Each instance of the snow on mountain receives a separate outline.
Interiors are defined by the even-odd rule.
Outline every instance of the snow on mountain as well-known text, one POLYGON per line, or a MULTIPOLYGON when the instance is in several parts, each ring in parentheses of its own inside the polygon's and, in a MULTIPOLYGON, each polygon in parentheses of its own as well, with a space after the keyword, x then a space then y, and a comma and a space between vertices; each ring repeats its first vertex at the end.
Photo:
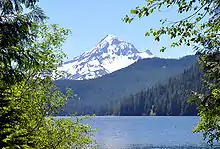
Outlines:
POLYGON ((72 79, 76 80, 93 79, 113 72, 128 66, 140 59, 147 58, 151 58, 155 56, 148 50, 144 52, 139 52, 132 44, 125 41, 123 41, 112 35, 108 35, 102 39, 92 50, 83 53, 83 54, 79 56, 74 58, 74 59, 64 63, 64 65, 58 68, 58 70, 66 72, 70 74, 68 77, 67 74, 64 78, 72 79))

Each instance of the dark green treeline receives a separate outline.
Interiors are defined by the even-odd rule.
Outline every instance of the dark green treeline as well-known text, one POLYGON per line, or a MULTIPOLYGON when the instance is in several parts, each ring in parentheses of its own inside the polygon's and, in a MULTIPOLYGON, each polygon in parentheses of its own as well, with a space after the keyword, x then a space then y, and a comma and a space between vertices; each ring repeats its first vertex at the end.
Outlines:
POLYGON ((190 95, 190 90, 197 91, 201 90, 201 78, 202 74, 200 69, 198 65, 194 65, 194 66, 187 70, 186 70, 181 74, 177 76, 169 78, 165 84, 159 84, 153 87, 139 92, 126 97, 124 97, 116 101, 112 101, 107 104, 102 109, 94 111, 97 115, 113 115, 130 116, 151 115, 166 116, 193 115, 197 115, 196 105, 193 105, 187 102, 188 98, 190 95))

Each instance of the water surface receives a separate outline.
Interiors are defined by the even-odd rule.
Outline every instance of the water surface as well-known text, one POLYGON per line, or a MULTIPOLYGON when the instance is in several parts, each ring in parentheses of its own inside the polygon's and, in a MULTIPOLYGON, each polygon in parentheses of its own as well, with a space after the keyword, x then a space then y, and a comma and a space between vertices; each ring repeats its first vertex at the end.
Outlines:
POLYGON ((175 149, 191 149, 208 148, 206 144, 202 139, 202 134, 195 133, 191 132, 199 120, 199 117, 168 117, 170 116, 165 117, 135 116, 128 116, 130 117, 122 116, 97 116, 91 120, 87 120, 83 123, 87 123, 98 129, 96 133, 96 141, 100 144, 100 148, 107 149, 149 149, 151 148, 166 149, 170 148, 175 149))

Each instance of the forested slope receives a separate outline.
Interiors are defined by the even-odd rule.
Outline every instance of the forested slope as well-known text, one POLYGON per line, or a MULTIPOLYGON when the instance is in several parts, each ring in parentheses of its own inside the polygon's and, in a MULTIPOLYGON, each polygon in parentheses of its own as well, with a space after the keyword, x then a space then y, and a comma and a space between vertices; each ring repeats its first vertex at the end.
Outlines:
POLYGON ((167 115, 171 116, 188 115, 197 115, 196 106, 188 103, 187 100, 190 95, 189 90, 197 91, 201 90, 201 80, 202 74, 200 69, 198 65, 196 65, 185 71, 183 73, 174 77, 170 77, 165 84, 158 84, 153 87, 146 89, 148 90, 143 90, 135 94, 131 94, 130 96, 127 96, 114 102, 110 102, 100 113, 96 113, 99 115, 156 115, 163 116, 167 115))

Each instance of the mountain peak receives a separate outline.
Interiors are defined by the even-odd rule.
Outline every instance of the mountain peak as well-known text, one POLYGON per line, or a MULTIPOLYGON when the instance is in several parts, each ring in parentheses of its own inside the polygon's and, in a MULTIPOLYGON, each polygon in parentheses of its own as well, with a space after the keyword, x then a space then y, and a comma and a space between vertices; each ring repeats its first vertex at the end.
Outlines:
POLYGON ((109 34, 108 34, 104 37, 107 38, 119 38, 117 36, 109 34))
POLYGON ((120 41, 122 40, 118 40, 120 39, 116 36, 108 34, 109 35, 107 35, 103 38, 102 39, 97 45, 98 45, 104 42, 110 43, 110 44, 114 41, 120 41))
POLYGON ((85 52, 81 55, 75 58, 71 61, 62 67, 61 70, 67 71, 69 73, 73 75, 67 79, 71 79, 79 80, 88 79, 92 79, 103 76, 103 75, 111 73, 115 71, 126 67, 130 65, 140 59, 149 58, 154 57, 152 53, 149 51, 144 52, 140 52, 136 49, 134 45, 128 42, 121 40, 117 37, 113 35, 106 35, 94 48, 89 51, 85 52))

